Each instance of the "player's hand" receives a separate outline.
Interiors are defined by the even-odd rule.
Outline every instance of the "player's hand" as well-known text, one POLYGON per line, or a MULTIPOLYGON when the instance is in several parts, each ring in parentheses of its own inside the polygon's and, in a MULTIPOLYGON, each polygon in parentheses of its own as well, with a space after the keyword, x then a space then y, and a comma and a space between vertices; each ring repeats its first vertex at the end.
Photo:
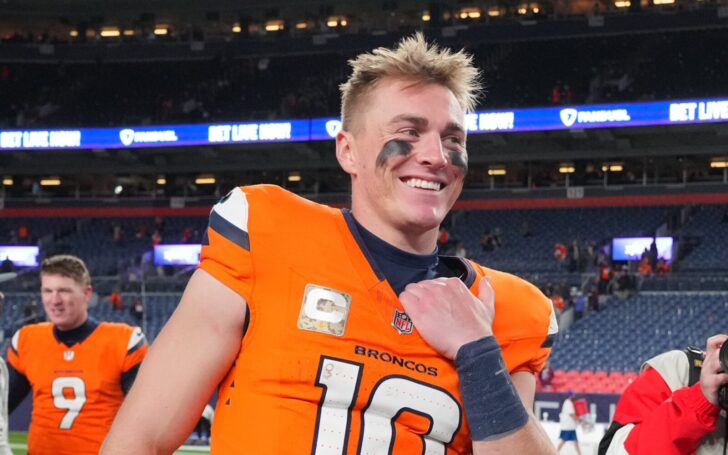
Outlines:
POLYGON ((719 351, 722 344, 728 340, 728 335, 722 334, 708 338, 706 345, 706 353, 701 370, 700 379, 700 385, 702 393, 711 404, 718 405, 718 390, 721 385, 728 384, 728 372, 723 372, 719 360, 719 351))
POLYGON ((399 296, 402 305, 420 334, 431 347, 447 358, 454 359, 460 347, 465 344, 493 334, 492 327, 495 312, 494 301, 494 291, 486 277, 479 282, 479 297, 474 296, 459 278, 438 278, 409 284, 399 296))

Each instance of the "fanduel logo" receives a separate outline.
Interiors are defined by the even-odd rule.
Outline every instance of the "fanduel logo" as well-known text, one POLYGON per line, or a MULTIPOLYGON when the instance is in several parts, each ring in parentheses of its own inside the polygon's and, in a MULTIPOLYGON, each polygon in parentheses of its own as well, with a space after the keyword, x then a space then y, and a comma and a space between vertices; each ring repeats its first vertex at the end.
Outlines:
POLYGON ((123 145, 127 146, 131 145, 134 141, 134 134, 135 136, 134 130, 130 129, 124 129, 120 131, 119 136, 121 141, 123 145))
POLYGON ((563 124, 567 127, 571 127, 575 122, 577 118, 578 113, 576 109, 570 108, 560 110, 560 117, 563 124))
POLYGON ((627 109, 599 110, 589 110, 581 111, 571 108, 567 108, 560 111, 560 117, 562 122, 566 127, 570 127, 576 123, 581 124, 603 123, 622 122, 627 122, 632 120, 627 109))
POLYGON ((174 130, 144 131, 135 131, 132 129, 124 129, 119 132, 120 140, 124 146, 128 146, 134 143, 154 143, 177 142, 178 138, 174 130))
POLYGON ((327 133, 330 137, 335 138, 338 133, 342 128, 342 124, 340 120, 331 120, 326 122, 325 126, 327 133))

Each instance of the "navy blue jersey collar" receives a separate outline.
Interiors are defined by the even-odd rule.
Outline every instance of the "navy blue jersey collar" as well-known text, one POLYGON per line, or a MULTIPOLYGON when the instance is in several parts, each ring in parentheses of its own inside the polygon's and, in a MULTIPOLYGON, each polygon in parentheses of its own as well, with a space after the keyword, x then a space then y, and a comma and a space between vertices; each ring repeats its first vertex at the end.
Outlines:
POLYGON ((69 347, 70 347, 74 344, 83 342, 98 326, 99 322, 89 317, 83 324, 78 327, 64 331, 60 330, 57 326, 53 325, 53 334, 57 341, 62 343, 69 347))

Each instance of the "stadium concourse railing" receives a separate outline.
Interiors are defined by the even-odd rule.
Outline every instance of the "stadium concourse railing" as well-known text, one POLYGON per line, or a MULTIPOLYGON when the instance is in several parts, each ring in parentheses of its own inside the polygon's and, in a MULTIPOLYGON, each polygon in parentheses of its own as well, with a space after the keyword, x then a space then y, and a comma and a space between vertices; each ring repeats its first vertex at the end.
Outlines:
MULTIPOLYGON (((466 187, 454 208, 469 209, 549 208, 665 205, 720 204, 728 203, 728 177, 722 181, 704 182, 673 182, 656 184, 640 181, 630 185, 598 184, 579 186, 485 188, 477 187, 466 187)), ((0 214, 4 217, 19 217, 24 216, 47 217, 61 216, 70 209, 97 208, 106 210, 99 213, 88 211, 89 216, 114 216, 113 209, 135 209, 133 216, 178 215, 207 215, 211 206, 217 201, 218 197, 212 195, 178 196, 165 197, 153 196, 145 197, 101 196, 81 193, 76 197, 54 197, 48 193, 32 197, 7 197, 0 186, 0 214)), ((336 206, 347 206, 351 195, 347 192, 331 192, 323 193, 307 192, 300 195, 309 199, 336 206)))

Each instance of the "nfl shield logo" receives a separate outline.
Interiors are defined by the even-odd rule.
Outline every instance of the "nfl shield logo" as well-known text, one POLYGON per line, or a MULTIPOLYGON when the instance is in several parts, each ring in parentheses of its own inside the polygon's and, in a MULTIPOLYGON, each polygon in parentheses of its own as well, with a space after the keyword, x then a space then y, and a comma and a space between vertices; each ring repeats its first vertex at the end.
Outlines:
POLYGON ((395 309, 394 316, 392 322, 392 326, 397 330, 399 334, 411 334, 413 329, 413 324, 409 316, 405 312, 401 312, 395 309))
POLYGON ((72 361, 74 359, 74 355, 75 355, 74 351, 65 351, 63 357, 64 355, 64 360, 68 361, 72 361))

